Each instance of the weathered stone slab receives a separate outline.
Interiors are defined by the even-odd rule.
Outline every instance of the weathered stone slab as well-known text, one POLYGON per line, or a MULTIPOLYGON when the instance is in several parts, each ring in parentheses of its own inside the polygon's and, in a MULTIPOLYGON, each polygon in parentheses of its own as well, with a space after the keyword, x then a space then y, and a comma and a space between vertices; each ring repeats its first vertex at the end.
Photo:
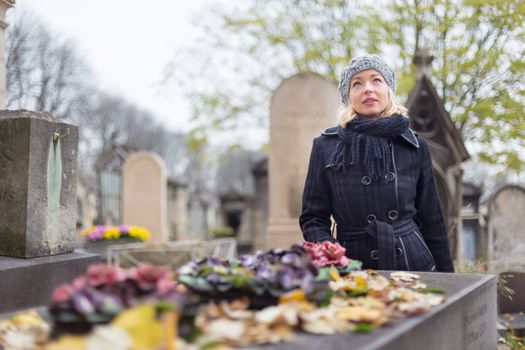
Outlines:
POLYGON ((145 227, 151 231, 151 237, 147 244, 159 245, 165 243, 169 240, 169 235, 167 223, 167 183, 166 166, 164 160, 158 155, 152 152, 147 152, 143 151, 132 154, 126 161, 123 167, 123 223, 145 227))
POLYGON ((47 305, 50 303, 53 291, 57 287, 62 283, 69 282, 78 276, 84 274, 89 264, 99 262, 99 256, 94 254, 74 252, 76 253, 29 259, 20 259, 8 257, 0 257, 0 313, 9 312, 26 308, 47 305))
POLYGON ((440 350, 494 350, 497 346, 496 277, 491 275, 468 275, 437 273, 419 273, 424 283, 431 287, 438 287, 447 290, 447 299, 445 303, 434 308, 428 313, 398 321, 392 326, 384 327, 369 334, 341 334, 326 336, 303 334, 297 335, 294 341, 277 345, 260 347, 264 349, 274 349, 279 350, 292 349, 317 350, 324 349, 388 350, 411 349, 440 350))
POLYGON ((488 202, 488 210, 489 214, 488 227, 488 266, 490 271, 496 273, 507 271, 518 271, 525 272, 525 242, 523 239, 523 229, 525 222, 523 215, 525 211, 525 188, 517 185, 509 185, 501 186, 491 197, 488 202))
POLYGON ((0 255, 27 258, 73 252, 75 243, 76 195, 76 173, 78 138, 78 127, 58 121, 48 113, 21 110, 17 111, 0 111, 0 255))
POLYGON ((308 168, 309 159, 313 138, 318 136, 327 128, 337 125, 337 110, 341 105, 339 92, 334 84, 317 74, 311 73, 301 73, 284 80, 274 93, 272 97, 270 109, 269 193, 269 218, 265 248, 288 246, 303 241, 298 221, 301 210, 301 199, 308 168))

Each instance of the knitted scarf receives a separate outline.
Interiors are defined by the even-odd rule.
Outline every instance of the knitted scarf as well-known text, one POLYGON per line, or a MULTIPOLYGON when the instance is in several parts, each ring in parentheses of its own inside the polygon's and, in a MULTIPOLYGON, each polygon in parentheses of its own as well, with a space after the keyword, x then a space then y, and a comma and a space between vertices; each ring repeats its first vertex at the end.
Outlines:
POLYGON ((389 141, 406 131, 409 126, 409 119, 400 115, 394 115, 372 120, 365 117, 357 116, 346 124, 345 128, 338 126, 338 132, 339 140, 337 144, 331 160, 331 163, 336 171, 341 170, 346 171, 349 165, 362 164, 367 175, 373 179, 378 180, 393 170, 392 158, 390 154, 389 141))

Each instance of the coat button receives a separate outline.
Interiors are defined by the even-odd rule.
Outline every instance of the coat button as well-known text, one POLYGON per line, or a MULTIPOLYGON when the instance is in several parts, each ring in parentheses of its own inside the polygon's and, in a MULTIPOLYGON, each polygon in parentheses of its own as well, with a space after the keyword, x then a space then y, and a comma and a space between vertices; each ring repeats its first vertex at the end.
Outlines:
POLYGON ((396 220, 398 217, 398 211, 396 210, 390 210, 388 213, 388 218, 391 220, 396 220))
POLYGON ((379 260, 379 257, 378 250, 372 250, 370 254, 371 259, 374 260, 379 260))
POLYGON ((372 181, 372 180, 370 176, 364 175, 366 176, 363 176, 361 181, 363 185, 367 186, 368 184, 369 186, 372 181))
POLYGON ((396 250, 396 254, 395 252, 396 257, 401 257, 403 253, 403 250, 401 248, 397 247, 396 250))
POLYGON ((391 172, 385 175, 385 179, 389 182, 393 181, 395 179, 396 175, 394 172, 391 172))
POLYGON ((369 224, 370 223, 376 220, 376 216, 374 214, 370 214, 367 216, 367 220, 369 224))

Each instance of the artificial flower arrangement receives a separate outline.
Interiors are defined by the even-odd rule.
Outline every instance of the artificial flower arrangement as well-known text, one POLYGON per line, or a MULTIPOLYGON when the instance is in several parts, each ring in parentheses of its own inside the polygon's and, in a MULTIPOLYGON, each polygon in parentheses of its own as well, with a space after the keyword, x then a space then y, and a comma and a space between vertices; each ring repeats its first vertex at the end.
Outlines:
POLYGON ((345 249, 336 243, 325 242, 321 243, 305 243, 302 247, 296 244, 289 249, 276 248, 267 252, 241 256, 240 260, 224 261, 209 258, 190 262, 179 269, 177 280, 205 299, 218 300, 231 300, 243 295, 249 298, 251 308, 262 308, 277 303, 279 297, 290 291, 299 289, 303 291, 308 299, 321 303, 330 296, 326 286, 331 277, 328 271, 330 266, 335 266, 339 272, 345 274, 353 270, 359 269, 362 264, 358 261, 349 259, 344 255, 345 249))
POLYGON ((144 241, 150 238, 151 234, 149 230, 143 227, 128 225, 113 226, 103 225, 95 225, 89 227, 83 231, 82 235, 90 241, 111 240, 115 240, 123 238, 129 238, 136 239, 144 241))
POLYGON ((20 324, 0 327, 0 345, 4 347, 9 339, 5 330, 21 333, 36 329, 38 342, 51 342, 54 347, 44 349, 97 349, 110 347, 116 349, 178 349, 220 346, 246 346, 252 344, 274 343, 288 340, 299 330, 314 334, 333 334, 339 332, 368 332, 398 319, 429 311, 434 306, 444 302, 443 290, 427 288, 415 273, 393 272, 387 277, 370 270, 359 270, 360 263, 344 257, 344 248, 337 244, 326 242, 273 250, 242 256, 239 260, 225 261, 209 259, 187 263, 174 275, 162 268, 146 264, 128 271, 102 264, 91 266, 85 275, 57 288, 54 293, 50 313, 55 325, 67 326, 80 322, 89 326, 90 331, 78 336, 41 337, 46 327, 37 327, 21 328, 20 324))

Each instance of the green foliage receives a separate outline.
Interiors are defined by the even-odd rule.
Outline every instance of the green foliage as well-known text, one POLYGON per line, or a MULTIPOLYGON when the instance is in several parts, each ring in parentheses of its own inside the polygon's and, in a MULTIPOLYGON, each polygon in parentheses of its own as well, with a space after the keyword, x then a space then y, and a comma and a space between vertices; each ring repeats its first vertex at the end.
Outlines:
POLYGON ((226 237, 230 237, 234 236, 234 232, 235 233, 233 228, 228 226, 215 226, 210 229, 210 232, 217 238, 226 237))
POLYGON ((481 260, 473 261, 465 260, 460 263, 461 262, 455 261, 454 262, 454 269, 456 273, 463 274, 479 274, 486 273, 487 271, 487 262, 486 258, 481 260))
POLYGON ((371 4, 364 1, 324 0, 246 0, 243 7, 216 11, 209 17, 203 16, 203 26, 207 33, 214 33, 211 43, 201 53, 203 69, 197 69, 198 76, 210 72, 205 89, 194 88, 190 92, 195 110, 195 118, 205 130, 226 131, 245 127, 246 123, 266 120, 268 116, 268 102, 272 92, 283 79, 298 72, 311 71, 318 73, 333 81, 337 81, 339 73, 352 57, 367 52, 380 54, 395 68, 398 79, 398 95, 405 99, 414 85, 416 69, 412 61, 416 51, 426 47, 434 57, 430 76, 464 140, 480 147, 479 159, 489 163, 500 163, 508 171, 521 172, 525 160, 521 152, 525 146, 525 47, 523 43, 525 36, 525 3, 520 0, 487 1, 483 0, 401 0, 381 1, 371 4), (221 62, 212 70, 213 62, 221 62), (503 143, 511 141, 512 148, 503 143))

